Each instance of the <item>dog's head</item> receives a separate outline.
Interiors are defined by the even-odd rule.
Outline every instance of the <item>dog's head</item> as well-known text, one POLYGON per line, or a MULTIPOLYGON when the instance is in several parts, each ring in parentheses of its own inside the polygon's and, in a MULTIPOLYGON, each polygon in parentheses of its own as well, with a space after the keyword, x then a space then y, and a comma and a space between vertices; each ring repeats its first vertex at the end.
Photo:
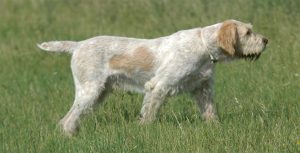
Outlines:
POLYGON ((254 33, 252 30, 252 25, 250 24, 243 23, 239 21, 233 20, 228 20, 224 22, 223 22, 220 29, 219 28, 217 39, 218 45, 222 50, 223 52, 229 56, 236 58, 241 58, 245 59, 254 60, 258 59, 261 54, 266 47, 267 43, 268 43, 268 39, 263 36, 259 34, 254 33))

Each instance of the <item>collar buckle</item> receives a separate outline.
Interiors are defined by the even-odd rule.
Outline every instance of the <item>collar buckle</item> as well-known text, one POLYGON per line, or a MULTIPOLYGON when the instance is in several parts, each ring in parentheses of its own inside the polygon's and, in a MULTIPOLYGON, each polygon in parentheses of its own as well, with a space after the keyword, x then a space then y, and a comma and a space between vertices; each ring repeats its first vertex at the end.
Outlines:
POLYGON ((209 54, 211 62, 212 64, 213 62, 213 64, 218 62, 218 60, 211 54, 209 54))

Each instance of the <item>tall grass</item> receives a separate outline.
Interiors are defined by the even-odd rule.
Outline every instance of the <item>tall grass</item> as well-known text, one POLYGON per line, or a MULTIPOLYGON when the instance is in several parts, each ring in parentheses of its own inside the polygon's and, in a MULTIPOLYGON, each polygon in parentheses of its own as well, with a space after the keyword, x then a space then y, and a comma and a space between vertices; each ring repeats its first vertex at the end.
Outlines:
POLYGON ((300 61, 300 27, 299 0, 230 0, 226 1, 192 0, 113 0, 109 1, 101 0, 0 0, 0 129, 1 141, 0 152, 139 152, 281 152, 300 152, 300 145, 296 142, 300 140, 300 61), (169 99, 163 107, 156 122, 146 126, 139 126, 137 118, 141 105, 142 95, 115 92, 93 113, 84 118, 81 123, 81 132, 77 137, 71 138, 64 137, 56 126, 57 122, 67 111, 72 103, 74 92, 73 82, 69 66, 70 56, 61 54, 49 54, 42 52, 36 48, 35 44, 42 41, 53 40, 80 40, 99 35, 115 35, 145 38, 152 38, 170 34, 178 30, 213 24, 231 18, 252 23, 255 30, 267 36, 271 40, 268 48, 258 62, 252 63, 241 61, 232 63, 218 64, 216 72, 215 99, 219 111, 220 123, 207 123, 201 120, 196 106, 189 95, 182 95, 169 99))

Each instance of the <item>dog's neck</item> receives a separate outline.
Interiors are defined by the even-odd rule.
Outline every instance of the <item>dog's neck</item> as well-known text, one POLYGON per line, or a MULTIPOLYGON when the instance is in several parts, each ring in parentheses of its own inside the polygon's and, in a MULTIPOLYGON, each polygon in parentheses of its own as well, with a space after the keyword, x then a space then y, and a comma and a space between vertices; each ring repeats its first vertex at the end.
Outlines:
POLYGON ((226 55, 224 54, 218 45, 217 39, 218 35, 218 32, 222 25, 222 23, 218 23, 218 24, 213 25, 202 28, 201 32, 202 38, 202 43, 204 48, 208 51, 207 53, 212 63, 215 63, 221 61, 225 61, 223 60, 227 59, 226 55))

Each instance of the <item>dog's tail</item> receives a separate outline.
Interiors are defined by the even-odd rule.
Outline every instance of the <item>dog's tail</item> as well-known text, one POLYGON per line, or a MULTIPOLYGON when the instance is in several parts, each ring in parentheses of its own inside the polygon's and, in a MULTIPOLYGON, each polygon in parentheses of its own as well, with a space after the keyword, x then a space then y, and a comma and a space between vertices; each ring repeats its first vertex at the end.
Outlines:
POLYGON ((74 41, 50 41, 48 42, 44 42, 40 44, 37 44, 37 46, 41 49, 46 51, 61 52, 73 53, 73 52, 77 47, 79 43, 74 41))

